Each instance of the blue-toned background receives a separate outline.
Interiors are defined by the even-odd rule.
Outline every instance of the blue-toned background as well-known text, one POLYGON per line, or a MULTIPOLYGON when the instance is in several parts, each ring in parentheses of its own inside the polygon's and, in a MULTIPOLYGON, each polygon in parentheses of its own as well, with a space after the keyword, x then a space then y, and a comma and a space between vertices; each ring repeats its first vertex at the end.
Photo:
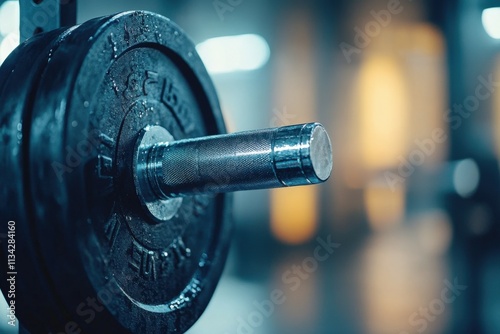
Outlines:
MULTIPOLYGON (((235 194, 234 212, 236 232, 225 274, 207 311, 189 334, 248 334, 255 333, 306 334, 357 333, 392 334, 435 333, 500 333, 500 168, 500 1, 452 0, 448 1, 400 0, 363 1, 163 0, 125 1, 91 0, 79 1, 78 22, 124 10, 147 9, 170 17, 192 37, 215 82, 230 132, 315 121, 322 122, 331 134, 334 153, 334 172, 329 182, 319 186, 235 194)), ((0 1, 0 63, 19 41, 17 1, 0 1)), ((4 322, 0 320, 0 333, 10 333, 4 322)))

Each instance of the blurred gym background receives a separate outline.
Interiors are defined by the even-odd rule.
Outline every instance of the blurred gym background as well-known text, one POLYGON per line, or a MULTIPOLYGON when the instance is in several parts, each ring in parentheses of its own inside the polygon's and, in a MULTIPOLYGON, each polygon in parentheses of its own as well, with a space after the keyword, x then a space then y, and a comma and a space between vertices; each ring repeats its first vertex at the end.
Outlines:
MULTIPOLYGON (((124 10, 145 9, 163 14, 181 26, 193 39, 215 82, 230 132, 314 121, 322 122, 331 134, 334 151, 334 172, 329 182, 317 187, 236 193, 234 207, 235 236, 226 270, 213 299, 201 320, 190 330, 189 334, 314 333, 367 333, 380 334, 447 333, 500 333, 500 168, 500 1, 460 0, 439 1, 433 0, 268 1, 260 0, 151 0, 135 1, 79 0, 78 22, 124 10)), ((18 2, 0 0, 0 63, 18 42, 18 2)), ((8 327, 0 327, 0 333, 10 333, 8 327)))

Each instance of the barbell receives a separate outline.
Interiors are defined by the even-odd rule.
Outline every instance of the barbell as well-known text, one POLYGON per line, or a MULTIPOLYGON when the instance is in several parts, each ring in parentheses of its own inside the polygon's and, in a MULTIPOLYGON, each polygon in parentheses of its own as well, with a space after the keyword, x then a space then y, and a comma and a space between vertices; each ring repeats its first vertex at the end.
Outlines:
POLYGON ((322 124, 313 123, 227 134, 214 87, 193 44, 181 29, 168 19, 153 13, 136 11, 95 19, 74 27, 57 29, 34 36, 15 49, 0 68, 0 154, 2 164, 0 202, 3 222, 0 233, 8 236, 8 242, 2 242, 2 275, 0 285, 11 309, 30 333, 184 333, 201 316, 214 292, 227 256, 231 233, 231 191, 317 184, 328 180, 332 169, 331 143, 322 124), (14 282, 14 296, 9 296, 14 282))

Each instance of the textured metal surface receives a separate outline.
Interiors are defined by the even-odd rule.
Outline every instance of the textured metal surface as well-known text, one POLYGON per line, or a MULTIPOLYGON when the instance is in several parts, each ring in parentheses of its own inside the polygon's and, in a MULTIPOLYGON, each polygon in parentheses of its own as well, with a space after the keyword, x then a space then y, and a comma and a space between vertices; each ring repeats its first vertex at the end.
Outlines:
POLYGON ((143 183, 152 188, 151 192, 164 199, 202 194, 211 194, 244 190, 283 187, 321 183, 329 178, 332 168, 332 156, 330 140, 323 126, 317 123, 311 123, 271 129, 251 131, 231 134, 175 141, 152 146, 148 155, 148 173, 149 183, 143 183))
POLYGON ((264 130, 245 133, 227 135, 223 137, 210 137, 172 143, 163 147, 159 156, 161 160, 161 169, 155 171, 161 193, 168 197, 182 196, 200 193, 212 193, 242 190, 245 183, 249 185, 248 189, 269 188, 281 186, 270 164, 272 160, 272 143, 273 131, 264 130))

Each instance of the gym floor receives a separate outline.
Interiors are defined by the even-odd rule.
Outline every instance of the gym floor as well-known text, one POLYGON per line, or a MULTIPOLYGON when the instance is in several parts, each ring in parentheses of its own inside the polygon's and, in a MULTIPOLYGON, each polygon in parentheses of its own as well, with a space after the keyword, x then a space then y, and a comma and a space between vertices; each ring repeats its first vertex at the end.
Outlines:
MULTIPOLYGON (((297 334, 365 333, 376 334, 457 333, 493 334, 500 332, 500 217, 498 201, 500 194, 500 92, 500 10, 493 1, 439 0, 278 1, 210 0, 154 0, 137 1, 79 0, 78 22, 123 10, 146 9, 169 17, 191 36, 215 83, 230 132, 318 121, 330 132, 334 155, 334 170, 330 180, 320 186, 236 193, 234 207, 235 236, 225 273, 206 312, 188 334, 239 334, 264 333, 297 334), (236 39, 214 39, 234 35, 236 39)), ((16 44, 16 1, 0 1, 0 63, 16 44)), ((12 333, 5 323, 0 321, 1 333, 12 333)))

